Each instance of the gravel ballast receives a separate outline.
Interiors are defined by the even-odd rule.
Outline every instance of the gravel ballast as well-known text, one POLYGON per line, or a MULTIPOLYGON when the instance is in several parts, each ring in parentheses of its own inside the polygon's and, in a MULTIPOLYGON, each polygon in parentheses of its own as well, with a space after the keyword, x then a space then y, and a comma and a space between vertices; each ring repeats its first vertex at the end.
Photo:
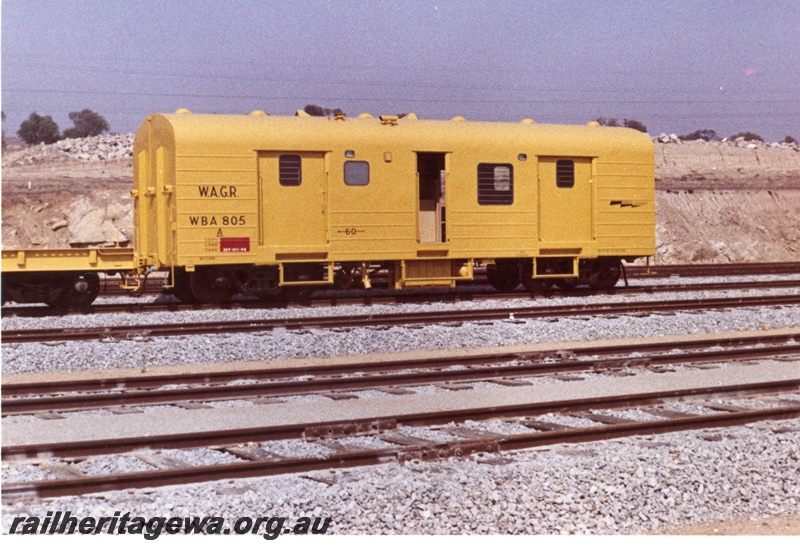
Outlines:
MULTIPOLYGON (((3 374, 110 369, 127 367, 144 368, 172 365, 385 353, 412 350, 494 346, 551 342, 708 333, 800 327, 800 306, 776 308, 738 308, 725 311, 681 312, 646 316, 632 316, 520 320, 512 319, 505 321, 407 327, 356 328, 345 331, 306 329, 298 331, 279 329, 262 333, 232 334, 78 342, 62 342, 3 345, 3 374)), ((104 324, 146 323, 151 324, 243 319, 341 315, 354 315, 444 310, 459 310, 587 303, 588 299, 575 297, 536 300, 499 300, 495 302, 475 302, 415 304, 384 306, 344 306, 306 309, 222 310, 151 313, 146 315, 114 314, 33 319, 17 318, 3 319, 3 329, 35 328, 43 326, 98 326, 104 324)), ((658 295, 660 300, 691 299, 726 296, 753 296, 752 292, 727 291, 723 292, 682 293, 658 295)), ((616 295, 591 298, 592 302, 623 302, 641 300, 640 296, 616 295)), ((782 289, 776 292, 761 292, 757 294, 799 294, 800 289, 782 289)))
POLYGON ((797 469, 800 462, 800 420, 724 429, 633 438, 574 446, 556 446, 541 450, 429 462, 390 463, 382 466, 164 488, 133 493, 115 492, 94 496, 49 499, 43 502, 5 504, 2 524, 6 533, 14 515, 42 515, 51 510, 70 510, 73 515, 111 516, 116 510, 144 516, 218 515, 231 524, 239 516, 285 516, 293 520, 303 516, 331 516, 330 532, 352 534, 451 534, 474 533, 519 534, 629 534, 664 531, 684 525, 736 517, 752 518, 800 514, 800 486, 797 469), (774 433, 772 426, 795 429, 784 433, 774 433))
MULTIPOLYGON (((794 420, 712 431, 716 437, 702 438, 705 432, 673 434, 506 454, 422 463, 390 463, 375 467, 144 490, 4 504, 2 522, 6 533, 14 516, 69 509, 73 515, 112 515, 116 511, 149 516, 220 515, 230 523, 240 516, 332 516, 331 533, 497 533, 501 534, 616 533, 661 532, 683 525, 733 518, 800 514, 800 421, 794 420), (773 433, 774 426, 794 428, 795 432, 773 433)), ((144 368, 199 363, 269 360, 419 350, 695 334, 799 327, 800 307, 780 307, 661 315, 549 319, 411 328, 288 331, 120 341, 3 345, 3 373, 98 370, 126 367, 144 368)), ((610 301, 664 300, 727 296, 754 296, 755 292, 728 291, 604 297, 419 304, 396 306, 356 306, 283 310, 231 310, 96 316, 34 319, 3 318, 3 329, 43 326, 190 322, 235 319, 338 315, 448 309, 477 309, 610 301)), ((10 469, 3 465, 4 483, 51 476, 32 465, 10 469)), ((309 453, 310 443, 283 442, 280 454, 288 456, 309 453)), ((800 289, 780 289, 756 294, 798 294, 800 289)), ((201 453, 191 461, 201 463, 217 459, 201 453)), ((408 435, 422 433, 409 427, 408 435)))

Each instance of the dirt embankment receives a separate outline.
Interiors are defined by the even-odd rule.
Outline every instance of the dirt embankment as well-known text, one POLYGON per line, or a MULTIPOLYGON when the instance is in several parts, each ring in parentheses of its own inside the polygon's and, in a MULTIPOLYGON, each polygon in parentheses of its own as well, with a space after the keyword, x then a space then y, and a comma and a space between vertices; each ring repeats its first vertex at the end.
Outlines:
MULTIPOLYGON (((656 143, 657 262, 664 263, 748 261, 800 261, 800 152, 795 148, 762 144, 689 142, 685 143, 656 143)), ((18 146, 3 153, 2 190, 2 244, 4 248, 59 247, 113 244, 118 237, 118 228, 132 227, 132 162, 130 158, 118 158, 116 150, 98 152, 81 144, 56 145, 22 149, 18 146)))
POLYGON ((747 190, 656 191, 657 227, 657 261, 673 263, 770 261, 800 261, 800 188, 774 191, 762 190, 747 190))
POLYGON ((657 261, 667 263, 766 261, 800 261, 800 152, 797 148, 752 143, 689 142, 683 143, 656 143, 656 163, 657 261))
POLYGON ((676 190, 693 189, 733 189, 752 190, 757 189, 774 190, 790 188, 800 189, 800 152, 796 147, 743 142, 731 143, 693 141, 681 143, 656 143, 656 172, 657 188, 676 190))
POLYGON ((8 167, 2 167, 2 248, 54 248, 76 246, 112 246, 118 238, 118 229, 129 228, 133 225, 132 211, 133 205, 130 193, 132 186, 132 161, 127 159, 92 162, 75 161, 8 167))
POLYGON ((64 140, 55 144, 27 147, 17 138, 8 138, 2 159, 2 248, 54 248, 76 246, 109 246, 129 238, 132 221, 132 134, 64 140))

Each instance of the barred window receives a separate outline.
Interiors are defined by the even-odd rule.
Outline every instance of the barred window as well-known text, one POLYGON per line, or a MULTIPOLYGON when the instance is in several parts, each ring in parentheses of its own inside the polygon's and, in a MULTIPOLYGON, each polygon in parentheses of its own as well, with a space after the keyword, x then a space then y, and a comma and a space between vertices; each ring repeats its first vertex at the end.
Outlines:
POLYGON ((556 185, 560 188, 570 188, 574 187, 575 180, 574 171, 574 160, 558 160, 556 163, 556 185))
POLYGON ((283 186, 299 186, 302 180, 301 159, 300 155, 281 155, 279 158, 279 183, 283 186))
POLYGON ((513 202, 513 166, 510 164, 498 164, 480 163, 478 167, 478 203, 481 205, 511 205, 513 202))
POLYGON ((370 172, 369 162, 364 161, 347 161, 344 165, 344 179, 346 185, 355 186, 365 186, 369 184, 370 172))

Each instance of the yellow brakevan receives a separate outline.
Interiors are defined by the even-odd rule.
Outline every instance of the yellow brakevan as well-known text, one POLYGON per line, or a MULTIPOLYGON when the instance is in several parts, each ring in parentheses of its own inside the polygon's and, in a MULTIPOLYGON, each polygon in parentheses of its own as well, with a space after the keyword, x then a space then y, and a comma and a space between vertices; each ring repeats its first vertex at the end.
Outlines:
POLYGON ((530 290, 587 284, 595 288, 612 288, 620 277, 622 262, 655 254, 654 147, 648 135, 629 128, 540 124, 527 119, 517 123, 468 122, 460 116, 448 121, 420 120, 413 114, 403 116, 313 117, 300 112, 295 116, 193 114, 183 108, 175 113, 150 115, 137 130, 134 145, 134 238, 129 287, 153 269, 170 271, 169 286, 185 301, 221 302, 238 293, 267 297, 288 289, 302 292, 324 287, 346 288, 360 280, 368 288, 375 271, 386 270, 391 287, 448 286, 473 278, 475 268, 484 266, 490 283, 504 291, 522 284, 530 290))

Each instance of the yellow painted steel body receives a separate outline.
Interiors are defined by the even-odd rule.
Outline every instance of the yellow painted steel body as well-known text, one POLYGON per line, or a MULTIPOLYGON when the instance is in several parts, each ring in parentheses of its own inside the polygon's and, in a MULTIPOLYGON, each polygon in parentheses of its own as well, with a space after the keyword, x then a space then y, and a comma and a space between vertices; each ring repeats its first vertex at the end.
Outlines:
POLYGON ((513 288, 521 282, 531 289, 587 284, 595 288, 612 288, 621 274, 620 262, 655 254, 654 146, 646 134, 627 128, 535 124, 527 119, 517 123, 419 120, 416 116, 273 117, 258 111, 243 116, 192 114, 182 109, 173 114, 151 114, 139 128, 134 140, 134 227, 133 248, 32 250, 3 250, 3 299, 74 306, 92 302, 100 272, 123 274, 123 287, 134 291, 152 270, 168 270, 176 297, 191 301, 223 301, 237 292, 268 298, 281 286, 351 285, 358 277, 367 289, 377 268, 387 270, 391 287, 450 286, 473 278, 475 265, 486 264, 488 281, 498 289, 513 288))
POLYGON ((114 272, 133 270, 134 266, 133 262, 134 252, 132 248, 90 248, 7 250, 2 250, 2 270, 4 274, 10 273, 33 272, 50 272, 54 271, 65 272, 91 271, 114 272))
POLYGON ((293 263, 398 262, 408 284, 465 279, 463 267, 478 262, 504 258, 630 258, 652 256, 655 251, 654 147, 648 136, 632 129, 584 126, 421 120, 415 117, 345 118, 211 115, 181 114, 149 116, 136 133, 134 148, 135 263, 160 269, 217 265, 269 266, 293 263), (482 166, 494 171, 494 189, 509 200, 482 205, 478 189, 482 166), (435 196, 421 182, 423 170, 434 174, 435 196), (571 185, 560 185, 562 162, 569 163, 571 185))

